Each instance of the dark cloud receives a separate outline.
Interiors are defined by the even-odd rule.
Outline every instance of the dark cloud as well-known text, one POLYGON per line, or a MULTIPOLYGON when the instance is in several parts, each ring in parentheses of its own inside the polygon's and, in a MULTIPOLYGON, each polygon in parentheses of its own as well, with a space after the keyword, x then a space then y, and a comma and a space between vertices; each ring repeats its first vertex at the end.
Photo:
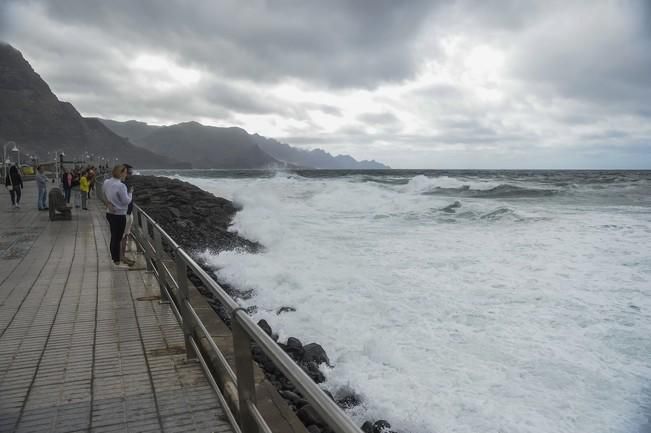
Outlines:
POLYGON ((55 1, 31 1, 30 6, 43 8, 46 15, 62 25, 77 28, 105 29, 105 44, 124 45, 126 40, 135 49, 167 52, 183 64, 200 66, 227 76, 236 76, 246 79, 271 82, 292 78, 322 83, 335 87, 346 86, 373 87, 382 82, 405 79, 413 75, 420 61, 411 46, 412 42, 428 15, 433 3, 428 1, 333 1, 323 2, 257 1, 246 3, 239 1, 193 1, 190 7, 186 1, 172 0, 163 3, 153 0, 136 1, 120 0, 108 2, 81 0, 59 0, 55 1))

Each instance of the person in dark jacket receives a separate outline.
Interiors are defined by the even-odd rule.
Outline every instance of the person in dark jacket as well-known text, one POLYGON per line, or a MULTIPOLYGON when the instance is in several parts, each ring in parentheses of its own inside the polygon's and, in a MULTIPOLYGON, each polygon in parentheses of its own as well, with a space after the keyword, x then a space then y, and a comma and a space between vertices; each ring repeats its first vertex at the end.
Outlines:
POLYGON ((64 197, 66 204, 70 205, 70 200, 72 185, 72 181, 73 177, 71 173, 64 167, 61 181, 64 193, 64 197))
POLYGON ((23 181, 17 166, 15 164, 10 167, 8 174, 7 173, 5 180, 5 186, 9 191, 11 196, 12 206, 16 208, 20 208, 21 192, 23 185, 23 181))

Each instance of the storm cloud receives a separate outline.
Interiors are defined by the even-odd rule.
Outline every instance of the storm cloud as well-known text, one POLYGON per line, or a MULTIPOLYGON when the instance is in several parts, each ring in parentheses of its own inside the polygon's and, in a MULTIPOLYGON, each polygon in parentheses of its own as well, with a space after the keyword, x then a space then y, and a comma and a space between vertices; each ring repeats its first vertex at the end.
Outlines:
POLYGON ((510 0, 487 2, 464 0, 449 2, 419 1, 194 1, 157 1, 11 0, 0 3, 0 38, 18 48, 61 98, 72 102, 83 114, 120 120, 135 119, 160 124, 194 120, 213 125, 234 125, 299 146, 352 154, 357 158, 381 160, 395 167, 578 168, 651 168, 651 8, 646 0, 558 1, 525 2, 510 0))

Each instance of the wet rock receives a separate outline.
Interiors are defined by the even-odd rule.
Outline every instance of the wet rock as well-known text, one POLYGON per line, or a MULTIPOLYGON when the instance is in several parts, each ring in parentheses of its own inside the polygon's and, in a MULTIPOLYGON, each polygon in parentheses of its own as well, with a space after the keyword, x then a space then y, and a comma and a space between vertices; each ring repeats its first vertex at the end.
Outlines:
POLYGON ((373 422, 371 421, 365 421, 361 427, 361 430, 365 433, 373 433, 373 422))
POLYGON ((391 426, 388 421, 384 420, 377 420, 373 425, 373 433, 388 433, 391 428, 391 426))
MULTIPOLYGON (((299 364, 302 368, 314 382, 318 384, 325 382, 325 376, 320 370, 317 364, 313 362, 302 362, 299 364)), ((324 391, 329 394, 328 390, 324 391)))
POLYGON ((287 400, 294 404, 296 404, 301 398, 299 395, 291 391, 286 391, 284 390, 279 392, 281 396, 282 396, 287 400))
POLYGON ((459 201, 455 201, 454 203, 449 205, 442 209, 441 210, 442 212, 451 213, 455 213, 455 209, 459 208, 461 207, 461 203, 459 201))
POLYGON ((316 425, 320 427, 324 425, 315 409, 309 404, 304 406, 297 411, 297 417, 302 421, 304 425, 308 426, 309 425, 316 425))
POLYGON ((326 363, 324 364, 330 365, 328 356, 326 352, 320 344, 314 343, 309 343, 303 347, 304 350, 303 359, 308 362, 313 362, 317 364, 326 363))
POLYGON ((263 320, 259 320, 257 324, 265 333, 271 337, 272 335, 272 330, 270 326, 266 321, 267 320, 261 319, 263 320))
POLYGON ((361 405, 362 401, 361 397, 353 392, 349 392, 340 397, 336 399, 337 404, 341 407, 345 409, 349 409, 356 406, 361 405))
POLYGON ((282 306, 284 307, 280 307, 277 311, 276 314, 279 315, 283 313, 290 312, 294 312, 297 310, 293 307, 287 306, 282 306))
POLYGON ((289 337, 286 344, 286 352, 296 360, 302 360, 304 353, 304 349, 302 343, 297 338, 293 337, 289 337))

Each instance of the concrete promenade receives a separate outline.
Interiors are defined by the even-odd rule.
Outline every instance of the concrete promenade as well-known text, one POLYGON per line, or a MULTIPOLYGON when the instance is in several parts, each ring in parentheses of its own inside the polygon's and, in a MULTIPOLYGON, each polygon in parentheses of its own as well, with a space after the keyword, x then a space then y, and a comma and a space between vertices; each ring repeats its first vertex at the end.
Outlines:
POLYGON ((35 183, 27 182, 20 209, 10 208, 9 192, 3 191, 0 200, 0 432, 123 432, 154 432, 232 432, 230 425, 198 362, 186 361, 182 332, 169 306, 157 303, 159 291, 155 278, 143 271, 112 271, 108 247, 108 227, 97 199, 89 201, 90 212, 74 208, 72 221, 49 221, 47 212, 37 211, 35 183))

